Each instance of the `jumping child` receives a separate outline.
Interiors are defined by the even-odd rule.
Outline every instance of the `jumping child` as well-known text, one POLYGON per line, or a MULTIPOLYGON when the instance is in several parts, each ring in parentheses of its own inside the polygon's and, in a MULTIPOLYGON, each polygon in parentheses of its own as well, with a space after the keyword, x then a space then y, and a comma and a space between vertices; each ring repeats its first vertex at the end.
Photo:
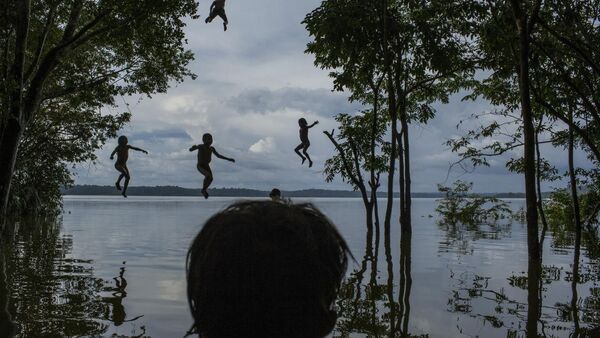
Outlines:
POLYGON ((203 183, 203 187, 201 191, 206 200, 209 196, 207 190, 213 180, 213 176, 211 168, 210 169, 211 155, 214 153, 216 157, 232 162, 236 162, 233 158, 229 158, 221 155, 212 147, 213 139, 211 134, 207 133, 202 136, 203 144, 197 145, 193 145, 189 150, 190 152, 198 149, 197 165, 197 169, 205 178, 203 183))
POLYGON ((118 145, 111 154, 110 159, 113 160, 115 152, 117 155, 117 160, 115 164, 115 169, 117 169, 121 174, 115 184, 116 188, 120 191, 121 189, 120 183, 123 178, 125 178, 125 181, 122 193, 123 197, 128 198, 126 193, 130 179, 130 174, 128 169, 126 163, 128 159, 129 149, 131 149, 142 152, 148 155, 148 152, 140 148, 135 147, 128 144, 128 140, 126 136, 120 136, 118 139, 118 145))
POLYGON ((313 127, 320 122, 316 121, 309 126, 305 118, 301 118, 297 121, 300 127, 299 134, 301 142, 295 149, 295 151, 302 159, 302 165, 307 158, 309 162, 309 168, 312 167, 313 163, 308 154, 307 151, 310 145, 310 142, 308 138, 308 129, 313 127), (299 152, 301 148, 304 156, 299 152))
POLYGON ((224 31, 228 30, 227 29, 228 21, 224 8, 225 4, 225 0, 215 0, 211 5, 210 9, 210 13, 206 20, 205 19, 205 23, 210 23, 216 16, 220 16, 223 20, 224 31))

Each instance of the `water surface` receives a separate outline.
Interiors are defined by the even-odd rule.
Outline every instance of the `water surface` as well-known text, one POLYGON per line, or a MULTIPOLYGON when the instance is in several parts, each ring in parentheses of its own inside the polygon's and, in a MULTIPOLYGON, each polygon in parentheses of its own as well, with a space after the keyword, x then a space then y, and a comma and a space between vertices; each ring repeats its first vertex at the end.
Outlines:
MULTIPOLYGON (((8 310, 21 328, 20 337, 46 337, 65 336, 182 337, 191 324, 185 293, 185 257, 189 243, 207 218, 233 201, 229 198, 151 197, 133 197, 127 198, 95 197, 66 197, 61 226, 54 227, 43 224, 23 224, 18 232, 15 244, 7 250, 6 278, 9 294, 8 310)), ((435 199, 413 199, 413 230, 409 253, 402 252, 398 223, 393 225, 389 243, 384 240, 382 228, 380 239, 366 232, 362 202, 358 199, 310 199, 336 224, 348 243, 357 261, 351 264, 338 301, 340 317, 333 337, 386 337, 406 331, 413 337, 523 337, 527 312, 527 266, 526 227, 520 222, 504 220, 498 225, 441 225, 434 211, 436 204, 435 199)), ((544 243, 541 332, 550 337, 570 337, 576 329, 600 326, 600 295, 598 258, 583 248, 581 277, 577 285, 577 318, 570 307, 573 295, 571 272, 573 261, 572 235, 565 233, 549 233, 544 243)), ((525 203, 521 200, 509 200, 515 211, 525 203)))

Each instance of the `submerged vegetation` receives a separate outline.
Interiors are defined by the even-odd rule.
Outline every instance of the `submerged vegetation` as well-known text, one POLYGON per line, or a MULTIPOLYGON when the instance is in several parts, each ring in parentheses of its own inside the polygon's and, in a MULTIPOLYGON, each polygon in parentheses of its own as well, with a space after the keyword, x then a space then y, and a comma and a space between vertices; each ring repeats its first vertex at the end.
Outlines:
POLYGON ((474 184, 462 181, 455 181, 452 187, 438 185, 438 190, 446 195, 439 202, 436 211, 440 216, 440 222, 453 224, 458 223, 470 224, 483 223, 494 223, 501 219, 512 216, 512 212, 507 203, 495 197, 484 197, 470 192, 474 184))

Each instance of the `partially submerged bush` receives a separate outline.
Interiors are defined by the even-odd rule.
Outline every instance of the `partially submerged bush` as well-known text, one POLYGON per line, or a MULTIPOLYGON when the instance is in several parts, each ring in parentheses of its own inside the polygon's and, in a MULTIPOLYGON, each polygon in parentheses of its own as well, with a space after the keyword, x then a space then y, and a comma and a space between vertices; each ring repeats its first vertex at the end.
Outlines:
POLYGON ((455 224, 454 223, 474 224, 479 223, 494 223, 500 219, 509 218, 512 214, 511 210, 506 202, 502 201, 495 197, 488 197, 470 193, 473 183, 458 180, 450 187, 438 184, 438 191, 446 195, 440 200, 436 210, 442 216, 442 222, 455 224))

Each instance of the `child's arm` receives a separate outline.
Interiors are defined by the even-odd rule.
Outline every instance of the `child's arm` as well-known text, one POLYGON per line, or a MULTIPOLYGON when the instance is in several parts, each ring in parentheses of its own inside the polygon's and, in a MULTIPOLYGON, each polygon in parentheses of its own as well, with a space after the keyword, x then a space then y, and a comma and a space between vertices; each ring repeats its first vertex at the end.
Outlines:
POLYGON ((319 123, 318 119, 317 121, 316 121, 312 124, 306 127, 311 128, 315 126, 315 125, 319 123))
POLYGON ((196 150, 200 147, 197 145, 193 145, 193 146, 189 148, 190 153, 191 152, 196 150))
POLYGON ((135 147, 133 146, 129 146, 129 148, 134 150, 142 152, 146 154, 148 154, 148 152, 147 151, 140 148, 135 147))
POLYGON ((117 145, 113 151, 110 156, 110 159, 113 160, 114 158, 114 154, 117 153, 118 147, 117 145))
POLYGON ((215 7, 216 6, 215 1, 213 1, 210 8, 209 12, 212 13, 212 12, 215 7))
POLYGON ((215 156, 221 159, 227 160, 231 162, 235 162, 236 161, 232 158, 229 158, 221 155, 218 153, 214 147, 211 147, 212 152, 216 155, 215 156))

